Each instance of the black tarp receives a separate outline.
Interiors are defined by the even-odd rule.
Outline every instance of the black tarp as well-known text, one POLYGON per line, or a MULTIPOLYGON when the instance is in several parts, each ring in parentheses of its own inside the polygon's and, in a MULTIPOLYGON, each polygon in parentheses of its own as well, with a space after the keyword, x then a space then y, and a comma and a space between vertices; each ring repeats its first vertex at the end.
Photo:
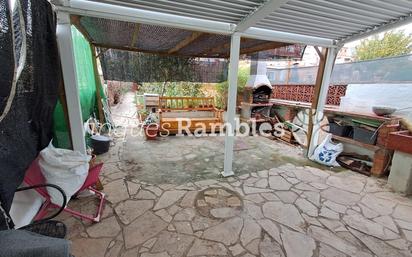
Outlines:
MULTIPOLYGON (((20 4, 23 11, 26 38, 27 42, 27 55, 25 65, 20 78, 17 83, 16 92, 10 110, 5 118, 0 123, 0 200, 7 212, 9 210, 15 190, 21 184, 26 169, 35 158, 40 150, 47 146, 52 137, 52 116, 58 96, 58 90, 61 79, 61 73, 56 38, 56 20, 50 3, 45 0, 20 0, 20 4)), ((0 0, 0 107, 0 115, 4 112, 6 101, 10 96, 14 67, 13 48, 11 26, 12 22, 9 16, 8 0, 0 0)))

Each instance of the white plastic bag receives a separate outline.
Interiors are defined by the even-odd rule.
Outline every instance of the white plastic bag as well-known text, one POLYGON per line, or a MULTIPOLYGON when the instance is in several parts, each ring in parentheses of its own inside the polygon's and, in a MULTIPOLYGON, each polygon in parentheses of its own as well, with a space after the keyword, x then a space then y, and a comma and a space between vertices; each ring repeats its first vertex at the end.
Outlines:
POLYGON ((337 158, 339 154, 343 152, 343 146, 341 143, 335 144, 331 141, 332 137, 332 134, 328 134, 328 135, 323 141, 315 150, 313 154, 310 159, 324 165, 331 166, 338 166, 340 165, 336 162, 336 158, 337 158))
MULTIPOLYGON (((90 156, 81 153, 77 151, 55 148, 50 142, 49 146, 44 149, 40 152, 39 165, 43 175, 45 178, 47 183, 54 184, 60 187, 65 191, 67 198, 67 203, 71 196, 79 190, 84 183, 88 175, 90 156)), ((60 193, 55 189, 47 187, 47 189, 53 203, 60 206, 62 205, 63 199, 60 193)))

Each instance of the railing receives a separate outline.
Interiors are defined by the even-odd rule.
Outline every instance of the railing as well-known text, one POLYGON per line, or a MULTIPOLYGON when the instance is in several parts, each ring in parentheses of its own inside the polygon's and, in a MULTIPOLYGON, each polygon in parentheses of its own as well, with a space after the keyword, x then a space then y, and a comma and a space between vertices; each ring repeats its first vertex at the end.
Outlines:
POLYGON ((214 102, 214 98, 212 97, 160 97, 159 100, 159 107, 162 111, 169 110, 210 110, 215 109, 214 102))

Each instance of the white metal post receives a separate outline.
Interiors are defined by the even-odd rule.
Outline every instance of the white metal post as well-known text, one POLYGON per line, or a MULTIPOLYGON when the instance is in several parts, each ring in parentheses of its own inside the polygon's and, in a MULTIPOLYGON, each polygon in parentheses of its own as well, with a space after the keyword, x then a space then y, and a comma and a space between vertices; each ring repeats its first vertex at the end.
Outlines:
POLYGON ((65 93, 69 119, 73 150, 78 151, 82 153, 86 153, 86 146, 84 136, 84 132, 82 114, 81 110, 75 63, 72 36, 71 31, 70 14, 63 12, 58 12, 57 19, 58 17, 57 29, 56 33, 63 75, 65 93))
POLYGON ((230 55, 228 77, 229 90, 228 88, 228 104, 227 108, 226 123, 230 126, 226 127, 225 141, 224 170, 222 174, 225 178, 226 177, 234 175, 233 168, 233 154, 235 135, 235 121, 236 111, 237 89, 237 81, 239 60, 240 46, 240 36, 237 32, 231 35, 230 55))
POLYGON ((326 57, 324 72, 322 79, 321 87, 316 110, 312 110, 314 114, 313 117, 309 117, 313 119, 313 129, 312 136, 309 143, 308 152, 308 157, 312 156, 314 151, 318 144, 321 121, 323 117, 323 113, 325 105, 326 105, 328 90, 331 78, 333 68, 336 57, 339 50, 338 48, 328 48, 329 51, 326 57))

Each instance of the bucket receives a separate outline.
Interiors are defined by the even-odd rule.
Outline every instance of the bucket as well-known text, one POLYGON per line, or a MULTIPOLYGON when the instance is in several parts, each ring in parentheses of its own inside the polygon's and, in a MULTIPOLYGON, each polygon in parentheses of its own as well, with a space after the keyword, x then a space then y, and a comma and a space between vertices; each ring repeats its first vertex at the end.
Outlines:
POLYGON ((91 144, 94 151, 92 152, 97 155, 99 155, 108 152, 110 145, 110 141, 112 140, 108 137, 100 135, 94 135, 90 137, 91 141, 91 144))

